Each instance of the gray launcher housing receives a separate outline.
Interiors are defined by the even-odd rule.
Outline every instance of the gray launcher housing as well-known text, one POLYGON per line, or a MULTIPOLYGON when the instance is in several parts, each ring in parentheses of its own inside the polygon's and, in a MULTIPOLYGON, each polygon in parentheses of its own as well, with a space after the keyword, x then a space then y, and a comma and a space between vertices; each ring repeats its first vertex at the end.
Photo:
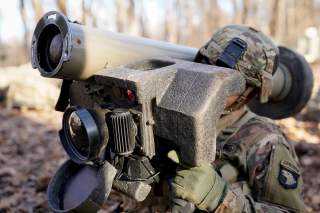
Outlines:
POLYGON ((194 166, 199 165, 205 162, 214 162, 216 153, 216 129, 218 121, 222 113, 228 96, 237 95, 241 94, 245 89, 245 80, 240 73, 235 70, 221 67, 162 57, 143 60, 113 68, 102 70, 96 73, 89 79, 85 81, 76 81, 71 87, 70 93, 71 101, 71 105, 78 105, 86 107, 95 107, 96 104, 101 105, 101 101, 94 100, 89 94, 102 87, 110 87, 127 88, 134 91, 142 113, 142 121, 140 124, 142 131, 142 146, 145 154, 151 158, 156 154, 154 139, 154 135, 158 136, 172 142, 177 149, 181 161, 186 164, 194 166))

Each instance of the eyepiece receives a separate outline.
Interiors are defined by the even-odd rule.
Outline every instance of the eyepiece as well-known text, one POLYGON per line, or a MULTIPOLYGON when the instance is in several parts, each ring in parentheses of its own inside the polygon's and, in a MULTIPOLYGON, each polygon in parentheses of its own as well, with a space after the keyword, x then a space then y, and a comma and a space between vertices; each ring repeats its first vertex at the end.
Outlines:
POLYGON ((76 111, 73 111, 70 115, 70 116, 68 120, 68 130, 67 130, 71 140, 70 141, 72 144, 82 155, 87 156, 89 151, 89 140, 87 131, 85 126, 83 122, 86 122, 80 118, 76 111))

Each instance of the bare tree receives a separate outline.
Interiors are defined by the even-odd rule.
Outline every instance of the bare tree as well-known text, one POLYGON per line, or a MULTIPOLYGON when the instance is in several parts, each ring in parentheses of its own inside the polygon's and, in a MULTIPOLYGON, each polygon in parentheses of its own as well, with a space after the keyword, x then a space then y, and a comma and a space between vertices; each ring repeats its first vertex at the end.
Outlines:
POLYGON ((42 1, 40 0, 32 0, 32 5, 34 10, 35 16, 35 18, 34 16, 36 22, 41 18, 43 14, 42 1))
POLYGON ((271 7, 271 18, 269 26, 270 31, 270 35, 274 37, 276 36, 277 28, 278 24, 277 20, 278 22, 279 5, 279 4, 281 0, 272 0, 271 7))
POLYGON ((26 57, 29 55, 28 40, 29 42, 28 37, 29 39, 28 35, 30 33, 28 33, 27 16, 26 11, 25 2, 24 0, 20 0, 20 6, 19 4, 20 13, 23 25, 24 33, 24 43, 25 55, 26 57))
POLYGON ((84 0, 82 0, 82 23, 84 24, 88 24, 88 17, 91 21, 91 23, 93 27, 96 27, 97 26, 97 22, 96 17, 92 12, 92 5, 93 1, 91 0, 89 5, 90 6, 86 5, 86 1, 84 0))
POLYGON ((233 12, 232 22, 235 23, 233 24, 239 23, 239 22, 241 18, 241 13, 239 7, 238 1, 236 0, 232 0, 233 12))
POLYGON ((248 20, 249 11, 251 2, 251 0, 243 0, 242 2, 243 6, 242 17, 241 22, 242 24, 246 24, 248 20))
POLYGON ((315 4, 314 0, 305 0, 303 1, 306 13, 308 20, 307 25, 309 26, 315 23, 315 14, 316 12, 314 8, 315 8, 315 4))
MULTIPOLYGON (((0 11, 0 29, 3 27, 1 26, 2 24, 3 17, 1 13, 0 11)), ((0 49, 2 44, 2 39, 0 35, 0 49)), ((1 57, 1 56, 0 55, 0 57, 1 57)))
POLYGON ((57 0, 57 4, 60 11, 65 15, 67 15, 67 9, 66 0, 57 0))
MULTIPOLYGON (((145 19, 145 14, 144 16, 145 11, 144 10, 144 6, 143 1, 141 1, 140 8, 139 25, 140 23, 140 32, 141 36, 148 37, 147 29, 145 19)), ((131 2, 133 2, 132 0, 131 2)))
POLYGON ((176 41, 177 43, 181 43, 182 41, 182 36, 181 21, 183 17, 183 5, 184 7, 182 0, 176 0, 175 8, 177 15, 177 17, 175 21, 176 21, 177 32, 176 41))
POLYGON ((177 20, 176 5, 176 0, 171 0, 167 5, 166 3, 164 22, 164 39, 168 41, 175 42, 176 44, 177 40, 177 33, 178 29, 177 24, 176 18, 177 20))
POLYGON ((125 19, 125 4, 124 0, 119 0, 117 1, 116 2, 116 9, 117 13, 116 18, 116 23, 117 29, 119 32, 123 32, 124 31, 125 19))
POLYGON ((217 0, 205 0, 202 5, 203 5, 204 8, 202 9, 203 11, 204 16, 203 25, 204 29, 203 38, 205 40, 209 39, 209 37, 211 37, 213 33, 220 25, 221 16, 221 12, 218 6, 217 0))
POLYGON ((87 24, 87 23, 86 14, 87 16, 86 11, 87 10, 86 7, 85 0, 82 0, 82 22, 83 24, 87 24))

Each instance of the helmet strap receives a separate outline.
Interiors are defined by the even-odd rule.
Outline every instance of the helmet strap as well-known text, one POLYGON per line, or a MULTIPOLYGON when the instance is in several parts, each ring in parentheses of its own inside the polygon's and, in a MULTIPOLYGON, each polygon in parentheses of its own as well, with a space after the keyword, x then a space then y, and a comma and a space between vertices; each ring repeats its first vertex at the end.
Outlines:
POLYGON ((256 88, 252 86, 248 86, 246 90, 236 99, 236 101, 226 108, 224 114, 228 114, 235 111, 239 109, 247 103, 256 93, 253 92, 256 91, 256 88))

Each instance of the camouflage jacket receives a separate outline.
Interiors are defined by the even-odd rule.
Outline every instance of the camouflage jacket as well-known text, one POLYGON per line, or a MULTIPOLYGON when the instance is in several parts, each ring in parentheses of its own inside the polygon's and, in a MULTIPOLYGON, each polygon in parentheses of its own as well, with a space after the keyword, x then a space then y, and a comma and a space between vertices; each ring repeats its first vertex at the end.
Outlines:
POLYGON ((238 120, 234 122, 231 126, 224 128, 220 133, 217 140, 217 159, 214 164, 221 175, 227 182, 229 187, 221 203, 218 207, 215 212, 303 212, 304 204, 301 196, 302 186, 302 178, 297 157, 293 147, 286 139, 282 133, 272 120, 262 117, 256 115, 251 112, 247 111, 240 115, 238 120))

